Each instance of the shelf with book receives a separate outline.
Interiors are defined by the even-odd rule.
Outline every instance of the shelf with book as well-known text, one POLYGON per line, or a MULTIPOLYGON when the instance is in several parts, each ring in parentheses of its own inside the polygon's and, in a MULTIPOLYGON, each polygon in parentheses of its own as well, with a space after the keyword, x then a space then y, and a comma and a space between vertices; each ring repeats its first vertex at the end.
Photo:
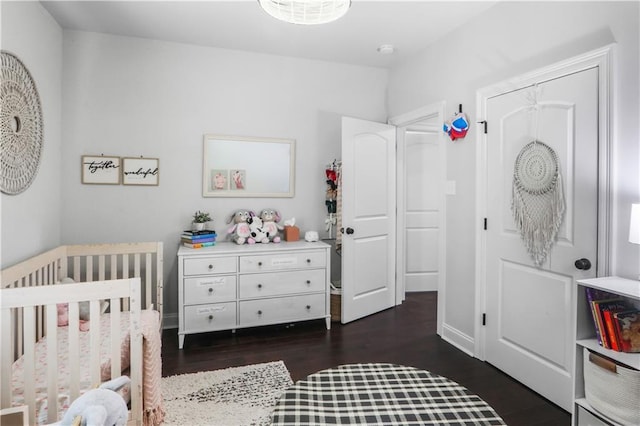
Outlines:
POLYGON ((616 277, 603 277, 599 278, 577 280, 576 315, 575 365, 574 376, 574 398, 575 404, 573 416, 573 425, 579 426, 597 424, 618 426, 622 424, 593 408, 586 398, 584 377, 585 373, 585 349, 605 357, 624 367, 640 370, 640 352, 625 352, 611 349, 603 346, 602 340, 603 336, 599 335, 599 327, 594 317, 593 304, 591 299, 615 299, 622 300, 629 309, 640 309, 640 281, 633 280, 616 277))

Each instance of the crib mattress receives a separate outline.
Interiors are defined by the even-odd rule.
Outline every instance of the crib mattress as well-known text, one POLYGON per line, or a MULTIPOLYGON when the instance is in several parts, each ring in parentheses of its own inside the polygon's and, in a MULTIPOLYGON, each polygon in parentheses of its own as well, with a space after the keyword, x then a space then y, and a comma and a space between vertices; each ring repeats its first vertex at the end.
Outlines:
MULTIPOLYGON (((69 354, 69 326, 58 327, 57 333, 58 363, 58 421, 72 402, 69 395, 70 381, 69 354)), ((37 424, 47 424, 47 418, 47 340, 46 335, 35 344, 35 376, 36 408, 37 424)), ((100 358, 101 380, 106 381, 111 379, 110 343, 111 338, 110 321, 110 315, 107 313, 100 316, 100 331, 101 339, 100 358)), ((80 383, 79 388, 81 394, 97 385, 91 382, 89 358, 81 355, 90 353, 90 332, 80 332, 79 346, 80 354, 80 383)), ((24 357, 20 357, 13 363, 12 380, 12 405, 24 405, 24 357)), ((129 312, 122 312, 120 319, 121 353, 121 366, 123 370, 128 369, 130 356, 129 312)), ((157 324, 159 312, 150 310, 142 310, 141 315, 141 324, 148 322, 157 324)), ((122 393, 125 400, 129 401, 129 390, 125 389, 122 393)))

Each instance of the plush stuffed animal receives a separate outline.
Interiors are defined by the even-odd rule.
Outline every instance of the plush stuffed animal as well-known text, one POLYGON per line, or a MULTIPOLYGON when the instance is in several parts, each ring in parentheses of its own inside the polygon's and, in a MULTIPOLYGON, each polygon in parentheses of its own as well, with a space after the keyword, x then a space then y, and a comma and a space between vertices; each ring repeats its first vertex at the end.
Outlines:
MULTIPOLYGON (((79 303, 79 327, 80 331, 89 331, 90 308, 90 304, 87 300, 79 303)), ((57 326, 67 326, 69 322, 68 311, 68 303, 64 303, 60 304, 57 304, 57 326)), ((109 305, 109 301, 101 301, 100 306, 100 312, 101 314, 105 313, 109 305)), ((72 278, 65 277, 59 281, 62 284, 74 283, 75 282, 72 278)))
POLYGON ((72 425, 77 416, 81 416, 81 420, 80 425, 106 425, 110 426, 115 425, 126 425, 128 418, 128 410, 127 405, 122 396, 117 392, 123 387, 131 382, 128 376, 123 376, 104 383, 97 388, 88 391, 74 401, 69 407, 59 424, 62 425, 72 425))
POLYGON ((237 210, 227 219, 226 223, 228 224, 232 222, 234 223, 232 227, 227 230, 227 234, 231 235, 231 240, 240 245, 244 244, 251 235, 248 223, 247 222, 252 212, 245 210, 237 210))
POLYGON ((279 235, 279 231, 284 229, 284 227, 278 224, 281 219, 280 215, 278 211, 273 209, 263 209, 260 213, 260 218, 263 223, 263 230, 268 233, 268 237, 271 241, 275 243, 280 243, 281 239, 279 235))
POLYGON ((269 234, 263 229, 263 225, 262 221, 259 216, 251 215, 247 221, 250 231, 250 236, 247 241, 249 244, 262 243, 270 243, 269 234))

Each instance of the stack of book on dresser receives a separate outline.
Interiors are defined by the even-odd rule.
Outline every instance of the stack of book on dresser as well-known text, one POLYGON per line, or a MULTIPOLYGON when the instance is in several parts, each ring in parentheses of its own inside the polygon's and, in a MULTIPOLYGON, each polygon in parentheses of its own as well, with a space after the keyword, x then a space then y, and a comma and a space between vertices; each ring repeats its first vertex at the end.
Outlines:
POLYGON ((181 242, 183 246, 196 249, 199 248, 214 246, 216 239, 216 232, 213 230, 209 230, 195 231, 187 230, 182 232, 181 237, 181 242))
POLYGON ((599 344, 606 348, 621 352, 640 352, 640 310, 638 306, 634 306, 629 300, 604 291, 590 288, 586 288, 586 296, 593 316, 596 334, 599 344))

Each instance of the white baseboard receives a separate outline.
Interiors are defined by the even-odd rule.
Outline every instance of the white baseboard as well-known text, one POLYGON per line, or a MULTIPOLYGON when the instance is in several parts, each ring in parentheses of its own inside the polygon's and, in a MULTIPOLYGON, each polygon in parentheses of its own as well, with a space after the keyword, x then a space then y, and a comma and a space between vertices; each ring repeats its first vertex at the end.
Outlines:
POLYGON ((441 337, 444 340, 470 356, 475 357, 474 353, 475 347, 475 343, 473 338, 446 324, 443 324, 441 337))

